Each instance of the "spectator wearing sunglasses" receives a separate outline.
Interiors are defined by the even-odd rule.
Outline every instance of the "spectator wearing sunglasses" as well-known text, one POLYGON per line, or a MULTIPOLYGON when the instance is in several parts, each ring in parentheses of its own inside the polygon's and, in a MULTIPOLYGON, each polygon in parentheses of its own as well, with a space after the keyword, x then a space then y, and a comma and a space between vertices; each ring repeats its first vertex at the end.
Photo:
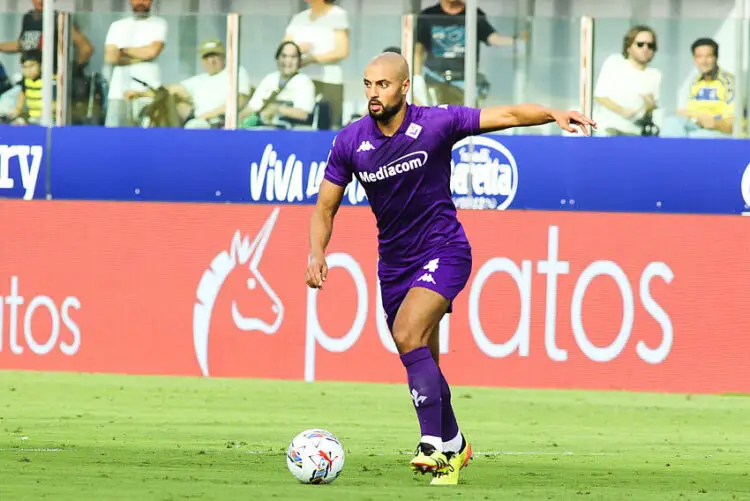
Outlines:
POLYGON ((635 26, 624 35, 621 54, 614 54, 607 58, 599 73, 594 90, 595 104, 593 115, 598 124, 598 130, 604 135, 646 135, 645 130, 654 124, 653 115, 658 106, 662 76, 660 71, 649 66, 657 51, 657 38, 655 32, 649 26, 635 26))

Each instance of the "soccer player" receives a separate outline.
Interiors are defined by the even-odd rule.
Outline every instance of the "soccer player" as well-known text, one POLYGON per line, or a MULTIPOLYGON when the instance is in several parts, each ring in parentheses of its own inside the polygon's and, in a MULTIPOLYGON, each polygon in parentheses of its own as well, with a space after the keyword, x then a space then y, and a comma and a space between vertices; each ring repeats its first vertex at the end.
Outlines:
POLYGON ((407 61, 400 55, 388 52, 375 57, 366 68, 364 82, 369 115, 345 127, 334 140, 310 225, 310 254, 305 279, 310 288, 322 288, 328 273, 324 252, 331 238, 334 219, 347 186, 355 175, 361 182, 377 221, 379 248, 378 275, 388 325, 406 370, 409 388, 420 426, 421 438, 410 466, 414 471, 433 474, 432 484, 457 485, 460 471, 471 457, 471 448, 460 431, 451 404, 450 388, 439 367, 439 324, 442 317, 452 311, 452 302, 467 283, 472 265, 471 248, 452 201, 450 185, 452 145, 464 137, 513 127, 530 126, 556 122, 563 130, 590 135, 587 126, 595 126, 593 121, 577 112, 558 111, 531 104, 478 109, 459 106, 421 107, 405 103, 410 84, 407 61))

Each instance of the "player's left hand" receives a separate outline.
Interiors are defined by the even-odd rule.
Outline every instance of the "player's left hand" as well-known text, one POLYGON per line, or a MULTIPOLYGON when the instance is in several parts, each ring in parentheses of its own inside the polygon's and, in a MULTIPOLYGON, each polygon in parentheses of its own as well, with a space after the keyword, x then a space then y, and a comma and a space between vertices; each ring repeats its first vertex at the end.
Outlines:
POLYGON ((580 130, 580 132, 587 136, 590 136, 589 126, 595 129, 597 124, 591 119, 576 111, 554 110, 552 114, 559 127, 567 132, 576 133, 580 130))

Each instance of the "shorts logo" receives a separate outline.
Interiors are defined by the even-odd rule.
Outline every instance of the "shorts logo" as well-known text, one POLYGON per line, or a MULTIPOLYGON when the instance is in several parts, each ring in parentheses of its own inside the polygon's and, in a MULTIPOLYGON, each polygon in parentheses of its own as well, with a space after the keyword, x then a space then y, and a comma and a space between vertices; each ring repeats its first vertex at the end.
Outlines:
POLYGON ((421 282, 425 282, 430 283, 436 285, 436 282, 433 277, 431 273, 425 273, 416 281, 421 282))
POLYGON ((452 168, 451 187, 454 203, 457 208, 491 209, 504 210, 510 206, 516 194, 518 186, 518 168, 515 159, 510 151, 497 140, 484 136, 474 136, 463 139, 454 145, 452 151, 452 168), (474 151, 469 151, 472 144, 474 151))
POLYGON ((428 270, 430 273, 434 273, 439 267, 439 258, 435 258, 427 263, 423 268, 424 269, 428 270))
POLYGON ((410 153, 399 158, 384 166, 380 167, 374 172, 359 171, 357 174, 362 183, 371 183, 401 175, 407 172, 421 168, 426 164, 428 157, 427 151, 419 151, 410 153))
POLYGON ((264 278, 258 268, 278 215, 280 208, 275 208, 251 244, 248 237, 242 238, 239 230, 235 233, 229 251, 223 251, 214 258, 209 268, 204 271, 197 289, 197 301, 194 306, 193 323, 194 346, 198 362, 204 377, 209 375, 208 357, 209 335, 213 309, 222 287, 235 271, 239 274, 251 299, 233 297, 231 308, 232 319, 235 327, 242 331, 259 331, 265 334, 273 334, 280 328, 284 313, 284 308, 280 299, 264 278), (238 306, 238 299, 242 299, 242 304, 249 308, 250 312, 241 312, 238 306))

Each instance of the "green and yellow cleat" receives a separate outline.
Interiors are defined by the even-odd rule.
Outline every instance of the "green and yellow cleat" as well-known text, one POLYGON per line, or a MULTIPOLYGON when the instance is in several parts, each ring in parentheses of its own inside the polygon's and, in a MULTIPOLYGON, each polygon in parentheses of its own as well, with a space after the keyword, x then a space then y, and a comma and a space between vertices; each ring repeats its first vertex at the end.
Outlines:
POLYGON ((469 461, 473 458, 471 445, 463 439, 463 446, 460 452, 456 453, 446 453, 446 457, 448 458, 449 468, 443 473, 436 474, 431 483, 431 485, 457 485, 459 481, 460 470, 468 466, 469 461))
POLYGON ((430 473, 434 475, 441 475, 447 473, 450 468, 449 460, 445 454, 437 450, 431 445, 424 443, 420 443, 417 448, 415 457, 411 460, 410 465, 411 469, 416 473, 430 473))

